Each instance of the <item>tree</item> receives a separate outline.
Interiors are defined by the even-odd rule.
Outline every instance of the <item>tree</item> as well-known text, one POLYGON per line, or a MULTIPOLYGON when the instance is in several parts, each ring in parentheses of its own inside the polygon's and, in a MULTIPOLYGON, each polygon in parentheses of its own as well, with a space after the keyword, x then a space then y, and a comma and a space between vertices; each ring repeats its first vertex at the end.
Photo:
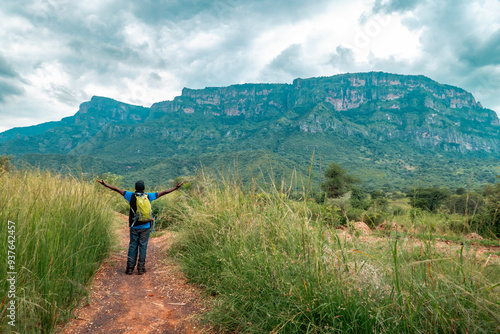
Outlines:
POLYGON ((388 200, 385 192, 381 190, 376 190, 371 193, 371 205, 376 207, 383 211, 385 211, 387 207, 388 203, 388 200))
POLYGON ((497 237, 500 237, 500 183, 490 186, 489 185, 485 191, 487 195, 486 202, 483 208, 485 213, 485 220, 489 225, 487 228, 493 232, 497 237))
POLYGON ((369 208, 370 204, 366 197, 368 197, 366 193, 360 188, 356 186, 352 186, 351 189, 351 196, 350 203, 354 208, 361 209, 365 210, 369 208))
POLYGON ((447 189, 439 188, 433 187, 435 188, 419 188, 409 192, 406 196, 410 198, 410 204, 414 207, 424 209, 432 212, 437 210, 442 203, 450 196, 450 191, 447 189))
POLYGON ((353 176, 347 174, 345 170, 337 163, 330 163, 329 168, 325 171, 325 175, 326 183, 321 184, 321 188, 327 193, 328 198, 336 198, 340 197, 348 192, 353 190, 355 184, 362 182, 359 179, 353 176))
POLYGON ((484 203, 484 200, 480 193, 473 192, 468 193, 456 194, 450 196, 445 202, 445 206, 449 211, 451 213, 458 213, 463 215, 468 214, 474 214, 479 212, 484 203))

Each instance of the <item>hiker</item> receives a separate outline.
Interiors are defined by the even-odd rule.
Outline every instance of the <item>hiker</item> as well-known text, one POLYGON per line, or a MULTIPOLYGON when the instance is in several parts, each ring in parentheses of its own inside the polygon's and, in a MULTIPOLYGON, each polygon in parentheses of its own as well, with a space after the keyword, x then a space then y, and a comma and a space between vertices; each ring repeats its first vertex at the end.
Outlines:
POLYGON ((126 271, 124 272, 128 275, 132 275, 137 259, 138 252, 139 258, 137 266, 138 275, 145 274, 145 263, 147 248, 151 226, 151 222, 155 223, 152 215, 150 203, 151 202, 163 196, 180 188, 184 182, 178 183, 174 188, 155 193, 144 193, 145 188, 144 181, 140 180, 135 183, 135 192, 126 191, 108 184, 103 180, 96 180, 102 185, 121 194, 130 204, 129 218, 130 236, 130 240, 128 252, 126 271))

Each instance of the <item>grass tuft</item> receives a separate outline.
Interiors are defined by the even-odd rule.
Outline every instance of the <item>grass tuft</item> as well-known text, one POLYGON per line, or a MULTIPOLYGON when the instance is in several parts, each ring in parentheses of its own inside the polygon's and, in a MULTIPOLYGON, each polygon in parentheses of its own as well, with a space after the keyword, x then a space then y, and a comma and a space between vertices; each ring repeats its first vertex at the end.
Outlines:
MULTIPOLYGON (((53 331, 59 323, 68 319, 80 300, 87 292, 87 286, 94 275, 100 263, 106 256, 110 248, 111 238, 110 226, 112 219, 109 207, 109 196, 96 186, 73 177, 34 170, 14 170, 0 174, 0 256, 4 273, 11 270, 7 270, 8 243, 8 221, 15 222, 15 249, 16 323, 15 328, 7 324, 9 320, 4 312, 6 305, 2 307, 1 329, 13 329, 20 333, 48 333, 53 331)), ((9 286, 6 275, 1 275, 0 284, 0 299, 6 298, 9 286)))

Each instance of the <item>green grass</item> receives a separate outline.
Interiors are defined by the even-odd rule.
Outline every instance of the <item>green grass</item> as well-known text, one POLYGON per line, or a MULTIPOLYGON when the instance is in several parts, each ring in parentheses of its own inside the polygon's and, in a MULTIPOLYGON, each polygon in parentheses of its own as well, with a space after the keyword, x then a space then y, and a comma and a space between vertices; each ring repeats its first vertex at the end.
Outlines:
POLYGON ((355 237, 350 240, 339 238, 335 232, 310 211, 307 201, 292 201, 286 195, 287 187, 271 187, 266 191, 246 191, 236 182, 227 181, 222 185, 203 185, 203 191, 195 191, 181 203, 178 228, 180 235, 172 252, 176 255, 189 279, 205 288, 206 292, 216 297, 205 320, 223 332, 254 333, 382 333, 495 333, 500 325, 499 266, 485 261, 463 247, 458 254, 443 254, 436 249, 430 226, 433 222, 414 220, 415 225, 428 226, 429 235, 423 239, 386 236, 383 242, 366 243, 355 237))
POLYGON ((106 257, 111 245, 111 234, 110 225, 112 221, 109 196, 96 185, 81 181, 73 177, 54 174, 37 170, 24 171, 15 170, 8 172, 2 171, 0 177, 0 255, 2 272, 0 282, 0 297, 3 302, 0 315, 2 330, 20 333, 52 333, 58 324, 68 319, 80 300, 88 292, 87 287, 102 260, 106 257), (7 296, 8 286, 5 275, 7 271, 17 271, 15 283, 16 289, 16 327, 10 327, 5 309, 11 298, 7 296), (7 264, 8 241, 8 221, 15 222, 15 270, 8 270, 7 264))

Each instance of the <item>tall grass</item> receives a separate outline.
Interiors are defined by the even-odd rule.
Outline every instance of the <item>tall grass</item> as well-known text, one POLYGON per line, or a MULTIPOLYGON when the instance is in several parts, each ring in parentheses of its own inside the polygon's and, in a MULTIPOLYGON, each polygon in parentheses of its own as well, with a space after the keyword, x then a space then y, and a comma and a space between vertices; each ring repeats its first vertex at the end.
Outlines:
POLYGON ((63 176, 37 170, 14 171, 0 174, 0 254, 2 273, 0 277, 0 297, 4 302, 1 308, 1 323, 4 330, 8 329, 20 333, 43 333, 52 332, 58 323, 68 318, 80 299, 87 293, 86 286, 110 248, 110 223, 112 219, 108 205, 108 196, 94 185, 69 176, 63 176), (16 327, 8 326, 5 311, 8 302, 6 277, 7 267, 7 221, 15 222, 16 315, 16 327))
POLYGON ((477 258, 467 248, 456 254, 441 254, 436 248, 432 237, 420 241, 410 237, 405 240, 389 237, 372 242, 363 242, 355 238, 350 240, 340 237, 311 214, 307 200, 298 202, 290 200, 283 189, 272 188, 266 192, 242 190, 238 182, 226 182, 222 185, 205 186, 204 192, 194 192, 184 203, 182 220, 179 225, 180 236, 173 251, 180 261, 188 277, 217 298, 206 319, 222 331, 248 333, 357 333, 380 332, 409 333, 493 333, 500 328, 499 267, 477 258))

